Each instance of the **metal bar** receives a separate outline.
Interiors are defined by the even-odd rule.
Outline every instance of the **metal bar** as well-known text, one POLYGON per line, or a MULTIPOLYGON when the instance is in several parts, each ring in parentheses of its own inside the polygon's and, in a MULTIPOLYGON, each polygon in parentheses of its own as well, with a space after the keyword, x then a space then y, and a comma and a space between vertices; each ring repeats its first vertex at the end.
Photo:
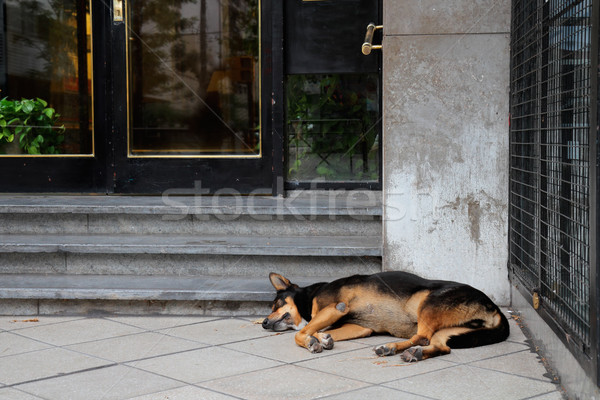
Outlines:
POLYGON ((382 45, 373 45, 372 42, 374 34, 376 30, 383 29, 383 25, 376 25, 373 23, 369 23, 367 26, 364 42, 362 46, 362 53, 365 55, 369 55, 373 49, 382 49, 382 45))
POLYGON ((271 109, 271 127, 273 142, 272 155, 273 153, 272 196, 284 196, 286 190, 284 185, 285 177, 284 159, 285 137, 284 92, 284 1, 276 0, 266 0, 264 10, 270 10, 271 25, 270 62, 271 74, 271 90, 267 93, 270 98, 268 102, 271 109))
POLYGON ((592 375, 596 381, 596 385, 600 385, 600 322, 598 318, 600 297, 599 293, 600 287, 600 274, 598 270, 598 252, 600 244, 600 236, 598 232, 600 214, 597 209, 600 205, 598 193, 600 189, 598 181, 600 175, 598 170, 599 166, 598 159, 598 136, 600 132, 598 125, 600 118, 600 103, 599 99, 600 93, 599 87, 600 83, 598 68, 600 63, 600 53, 599 49, 600 35, 599 23, 600 19, 600 0, 592 0, 591 25, 590 84, 591 91, 590 100, 590 121, 588 142, 590 147, 589 159, 590 165, 590 209, 589 213, 590 233, 590 302, 590 338, 593 369, 592 375))

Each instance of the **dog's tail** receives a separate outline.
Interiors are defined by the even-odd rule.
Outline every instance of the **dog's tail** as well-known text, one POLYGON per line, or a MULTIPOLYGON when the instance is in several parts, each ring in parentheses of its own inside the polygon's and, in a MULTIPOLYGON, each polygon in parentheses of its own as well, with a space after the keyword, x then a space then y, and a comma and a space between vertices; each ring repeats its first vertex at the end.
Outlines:
POLYGON ((449 338, 446 344, 451 348, 457 349, 462 348, 468 348, 482 346, 496 343, 504 341, 509 336, 510 330, 508 321, 502 312, 499 309, 497 312, 500 317, 500 321, 494 327, 475 329, 456 336, 453 336, 449 338))

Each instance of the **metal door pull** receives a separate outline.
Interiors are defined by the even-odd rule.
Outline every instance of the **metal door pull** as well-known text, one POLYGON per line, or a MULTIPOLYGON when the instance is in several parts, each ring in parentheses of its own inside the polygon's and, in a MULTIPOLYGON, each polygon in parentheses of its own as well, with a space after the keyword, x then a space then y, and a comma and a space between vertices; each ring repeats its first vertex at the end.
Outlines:
POLYGON ((123 0, 113 0, 113 21, 115 22, 119 22, 123 21, 124 16, 123 15, 123 0))
POLYGON ((369 23, 367 27, 364 43, 362 45, 362 53, 365 55, 369 55, 373 49, 377 50, 382 49, 382 45, 373 45, 372 42, 375 31, 379 29, 383 29, 383 25, 376 25, 373 23, 369 23))

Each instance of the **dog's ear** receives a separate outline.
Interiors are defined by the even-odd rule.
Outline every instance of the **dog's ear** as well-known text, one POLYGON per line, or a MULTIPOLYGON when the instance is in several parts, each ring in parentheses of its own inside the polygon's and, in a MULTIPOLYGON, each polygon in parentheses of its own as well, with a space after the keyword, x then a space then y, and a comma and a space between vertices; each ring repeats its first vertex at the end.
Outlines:
POLYGON ((290 281, 286 278, 279 274, 275 273, 269 273, 269 278, 272 284, 276 290, 284 290, 288 288, 292 285, 290 281))

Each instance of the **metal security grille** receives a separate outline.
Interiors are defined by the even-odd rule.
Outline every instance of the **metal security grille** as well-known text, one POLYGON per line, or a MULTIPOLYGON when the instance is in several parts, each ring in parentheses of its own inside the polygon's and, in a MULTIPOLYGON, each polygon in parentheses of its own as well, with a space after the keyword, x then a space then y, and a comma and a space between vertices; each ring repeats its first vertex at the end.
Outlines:
POLYGON ((554 321, 561 332, 585 354, 589 354, 591 345, 590 304, 591 283, 590 274, 590 154, 596 154, 590 147, 590 130, 592 95, 596 93, 590 73, 598 64, 592 58, 592 45, 597 45, 597 37, 592 38, 592 0, 513 0, 512 35, 510 160, 510 265, 512 276, 530 293, 536 292, 540 297, 544 310, 554 321))

